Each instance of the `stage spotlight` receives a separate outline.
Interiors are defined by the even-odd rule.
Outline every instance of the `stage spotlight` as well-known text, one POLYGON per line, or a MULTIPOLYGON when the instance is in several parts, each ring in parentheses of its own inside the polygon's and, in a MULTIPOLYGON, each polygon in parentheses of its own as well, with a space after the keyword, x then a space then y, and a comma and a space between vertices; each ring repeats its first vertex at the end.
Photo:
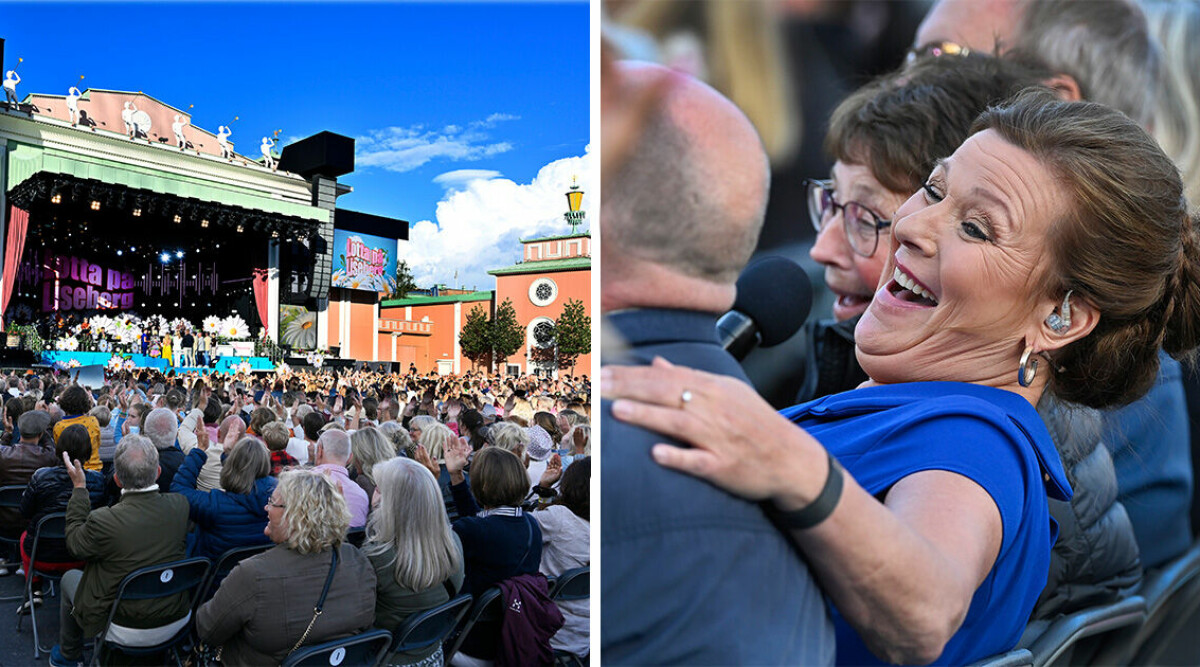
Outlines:
POLYGON ((201 227, 204 228, 208 228, 209 224, 209 220, 205 219, 201 219, 201 227))
POLYGON ((184 252, 182 251, 177 251, 176 253, 176 257, 180 259, 182 259, 184 255, 184 252))
POLYGON ((132 252, 136 252, 136 247, 132 247, 131 245, 130 250, 132 252))
POLYGON ((244 232, 244 227, 242 224, 238 224, 236 228, 236 232, 240 233, 244 232))
POLYGON ((277 231, 272 231, 271 236, 272 238, 277 239, 279 238, 279 232, 277 231))
POLYGON ((61 194, 54 194, 51 198, 50 200, 52 204, 57 204, 61 203, 62 198, 61 194))
POLYGON ((117 257, 118 256, 122 256, 123 254, 123 250, 118 249, 116 252, 117 257))
POLYGON ((160 255, 160 259, 163 264, 168 263, 170 260, 170 255, 165 252, 160 255))
POLYGON ((142 209, 140 208, 137 208, 133 209, 132 214, 135 217, 140 217, 142 214, 142 209))
POLYGON ((92 200, 90 204, 90 208, 95 211, 99 210, 101 205, 99 201, 97 200, 92 200))
POLYGON ((182 219, 180 215, 176 214, 175 216, 174 214, 173 221, 176 223, 180 223, 182 219))

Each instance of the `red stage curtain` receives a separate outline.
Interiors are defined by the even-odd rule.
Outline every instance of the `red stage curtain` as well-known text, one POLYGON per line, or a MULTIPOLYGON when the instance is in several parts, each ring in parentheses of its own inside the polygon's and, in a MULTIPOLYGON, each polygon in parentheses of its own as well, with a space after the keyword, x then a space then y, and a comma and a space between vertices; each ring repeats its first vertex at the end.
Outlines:
POLYGON ((265 269, 254 269, 253 290, 257 311, 262 325, 264 329, 268 327, 268 271, 265 269))
POLYGON ((10 212, 5 249, 2 285, 0 285, 0 319, 6 310, 10 300, 20 268, 20 263, 24 248, 28 227, 29 213, 15 206, 10 206, 10 212))

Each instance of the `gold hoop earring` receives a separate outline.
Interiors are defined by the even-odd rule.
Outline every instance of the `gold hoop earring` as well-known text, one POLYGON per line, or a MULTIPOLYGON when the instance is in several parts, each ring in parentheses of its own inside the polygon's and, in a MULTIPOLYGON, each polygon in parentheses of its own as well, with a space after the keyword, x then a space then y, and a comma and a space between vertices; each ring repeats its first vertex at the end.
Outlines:
POLYGON ((1034 354, 1033 346, 1026 346, 1020 360, 1018 371, 1018 382, 1021 387, 1029 387, 1032 383, 1036 375, 1038 364, 1038 360, 1034 354))

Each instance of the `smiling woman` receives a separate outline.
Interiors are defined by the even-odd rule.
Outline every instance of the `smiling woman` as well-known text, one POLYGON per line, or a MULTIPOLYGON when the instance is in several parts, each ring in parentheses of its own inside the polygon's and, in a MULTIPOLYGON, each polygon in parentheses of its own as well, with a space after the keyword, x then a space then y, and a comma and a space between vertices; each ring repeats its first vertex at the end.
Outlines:
POLYGON ((933 170, 925 187, 896 210, 881 284, 859 325, 860 361, 872 380, 862 388, 774 413, 747 385, 659 360, 649 368, 605 367, 601 381, 616 418, 683 439, 692 449, 658 444, 651 453, 659 464, 699 476, 748 499, 764 501, 810 563, 834 603, 838 662, 869 665, 878 661, 962 664, 1011 648, 1018 640, 1045 581, 1056 527, 1049 519, 1046 498, 1068 499, 1072 494, 1053 444, 1034 407, 1045 392, 1095 408, 1127 402, 1146 392, 1156 373, 1159 346, 1176 355, 1190 354, 1200 341, 1200 250, 1176 169, 1147 134, 1126 117, 1097 104, 1057 102, 1045 94, 1030 94, 981 116, 968 140, 933 170))

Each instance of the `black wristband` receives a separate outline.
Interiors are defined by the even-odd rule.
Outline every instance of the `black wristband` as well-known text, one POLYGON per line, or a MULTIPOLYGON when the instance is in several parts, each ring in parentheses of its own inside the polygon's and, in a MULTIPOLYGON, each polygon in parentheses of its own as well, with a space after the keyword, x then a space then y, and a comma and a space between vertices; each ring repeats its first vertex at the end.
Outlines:
POLYGON ((767 504, 767 512, 776 523, 788 529, 803 530, 814 527, 824 521, 836 508, 843 490, 843 470, 832 454, 828 454, 829 466, 827 478, 822 489, 816 498, 806 506, 798 510, 787 512, 779 510, 772 502, 767 504))

